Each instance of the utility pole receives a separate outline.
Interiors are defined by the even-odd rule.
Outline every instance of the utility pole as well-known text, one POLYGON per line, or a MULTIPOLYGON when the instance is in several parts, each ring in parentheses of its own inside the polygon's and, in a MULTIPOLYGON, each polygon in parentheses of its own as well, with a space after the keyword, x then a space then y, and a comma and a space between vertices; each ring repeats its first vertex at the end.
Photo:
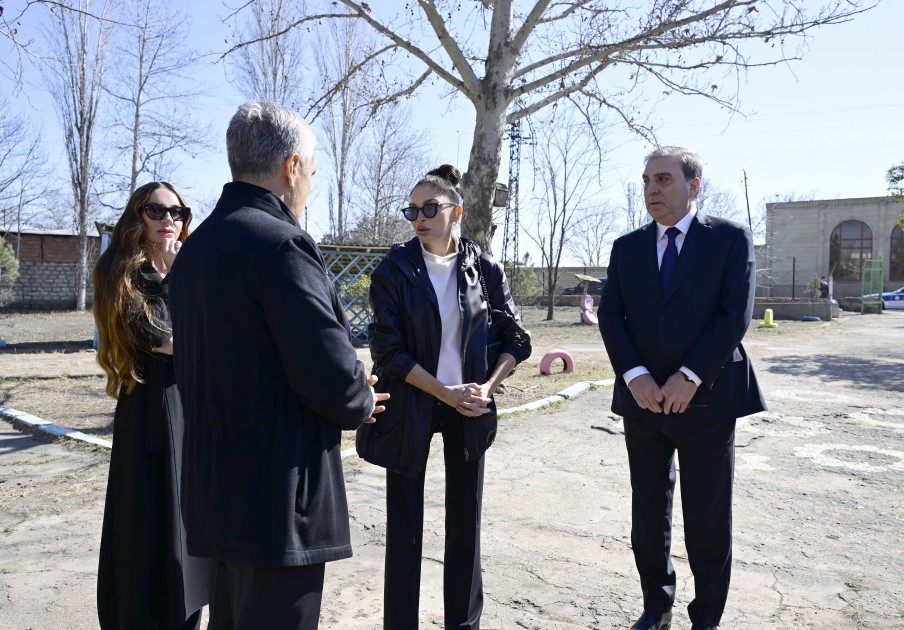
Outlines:
POLYGON ((748 217, 748 221, 749 229, 753 232, 752 225, 752 220, 750 208, 748 192, 747 181, 746 169, 741 169, 744 175, 745 197, 748 217))

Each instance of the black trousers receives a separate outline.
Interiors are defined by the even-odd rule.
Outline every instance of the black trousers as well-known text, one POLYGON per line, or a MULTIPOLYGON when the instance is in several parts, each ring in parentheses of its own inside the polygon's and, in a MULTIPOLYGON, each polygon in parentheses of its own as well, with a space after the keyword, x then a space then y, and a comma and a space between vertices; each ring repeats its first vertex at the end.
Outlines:
MULTIPOLYGON (((444 440, 445 483, 445 547, 443 584, 445 628, 478 630, 483 606, 483 595, 480 556, 480 528, 484 465, 484 457, 466 463, 463 424, 472 420, 439 402, 434 409, 431 432, 441 432, 444 440)), ((423 534, 425 469, 417 478, 407 477, 387 470, 387 535, 384 590, 384 630, 413 630, 418 628, 418 616, 423 534)))
POLYGON ((624 423, 632 489, 632 546, 642 588, 645 610, 658 613, 670 609, 674 602, 676 579, 670 556, 673 500, 676 476, 675 453, 678 457, 687 554, 695 585, 695 597, 687 608, 692 623, 704 626, 718 626, 724 610, 729 588, 732 554, 732 494, 734 470, 734 441, 735 419, 708 421, 684 420, 679 413, 652 419, 625 418, 624 423))
POLYGON ((284 567, 256 567, 227 562, 218 562, 214 600, 211 604, 208 630, 317 630, 319 623, 325 568, 324 564, 284 567))

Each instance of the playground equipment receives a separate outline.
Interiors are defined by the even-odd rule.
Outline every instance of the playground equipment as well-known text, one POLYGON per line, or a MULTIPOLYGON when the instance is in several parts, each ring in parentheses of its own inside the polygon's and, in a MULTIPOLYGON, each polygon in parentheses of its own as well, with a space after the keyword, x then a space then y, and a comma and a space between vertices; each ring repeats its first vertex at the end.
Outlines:
POLYGON ((551 374, 551 367, 554 360, 561 359, 564 365, 563 373, 572 373, 574 369, 574 361, 570 354, 566 351, 561 349, 552 349, 545 354, 541 360, 539 368, 541 374, 546 375, 551 374))
POLYGON ((583 292, 579 300, 580 316, 581 322, 587 325, 598 325, 598 319, 594 309, 593 297, 588 294, 588 288, 591 282, 596 281, 596 278, 582 274, 574 274, 578 280, 583 282, 583 292))

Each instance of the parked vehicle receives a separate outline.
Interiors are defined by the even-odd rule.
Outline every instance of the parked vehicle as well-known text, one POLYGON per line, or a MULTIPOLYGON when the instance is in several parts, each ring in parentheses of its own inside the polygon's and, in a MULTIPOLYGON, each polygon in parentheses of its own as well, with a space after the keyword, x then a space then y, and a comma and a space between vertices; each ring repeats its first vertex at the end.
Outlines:
MULTIPOLYGON (((600 279, 590 282, 588 289, 588 294, 595 295, 601 295, 604 286, 606 282, 606 278, 600 278, 600 279)), ((567 287, 563 288, 562 293, 564 295, 582 295, 584 282, 578 282, 577 284, 571 287, 567 287)))
MULTIPOLYGON (((895 309, 904 309, 904 286, 894 291, 881 293, 882 304, 882 308, 895 309)), ((879 297, 879 294, 864 295, 863 298, 870 298, 875 299, 879 297)))

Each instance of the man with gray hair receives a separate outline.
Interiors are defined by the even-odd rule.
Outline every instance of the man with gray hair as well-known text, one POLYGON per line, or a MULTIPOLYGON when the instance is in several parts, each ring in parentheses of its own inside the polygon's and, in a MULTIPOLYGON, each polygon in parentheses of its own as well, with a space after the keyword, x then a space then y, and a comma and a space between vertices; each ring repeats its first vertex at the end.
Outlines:
POLYGON ((630 630, 665 630, 671 626, 677 579, 671 559, 672 509, 678 456, 687 558, 694 578, 694 597, 687 609, 694 630, 713 630, 719 626, 728 595, 732 555, 732 490, 734 467, 734 431, 737 418, 764 410, 766 406, 741 341, 751 321, 755 286, 755 259, 751 233, 746 227, 730 221, 705 215, 695 207, 702 182, 702 160, 684 147, 662 146, 647 156, 643 179, 645 204, 652 222, 614 241, 598 314, 601 332, 616 378, 611 410, 623 418, 632 492, 632 523, 631 542, 643 594, 643 612, 630 630))
POLYGON ((216 593, 211 608, 210 628, 250 629, 269 628, 308 630, 318 627, 325 562, 352 556, 348 513, 339 447, 341 429, 353 430, 382 410, 386 395, 373 393, 374 377, 368 377, 351 344, 347 321, 316 243, 297 224, 311 190, 314 167, 314 135, 299 114, 274 102, 245 102, 233 117, 227 131, 227 150, 233 181, 225 185, 215 209, 185 243, 169 277, 176 377, 184 403, 185 429, 182 500, 189 554, 217 560, 216 593))

